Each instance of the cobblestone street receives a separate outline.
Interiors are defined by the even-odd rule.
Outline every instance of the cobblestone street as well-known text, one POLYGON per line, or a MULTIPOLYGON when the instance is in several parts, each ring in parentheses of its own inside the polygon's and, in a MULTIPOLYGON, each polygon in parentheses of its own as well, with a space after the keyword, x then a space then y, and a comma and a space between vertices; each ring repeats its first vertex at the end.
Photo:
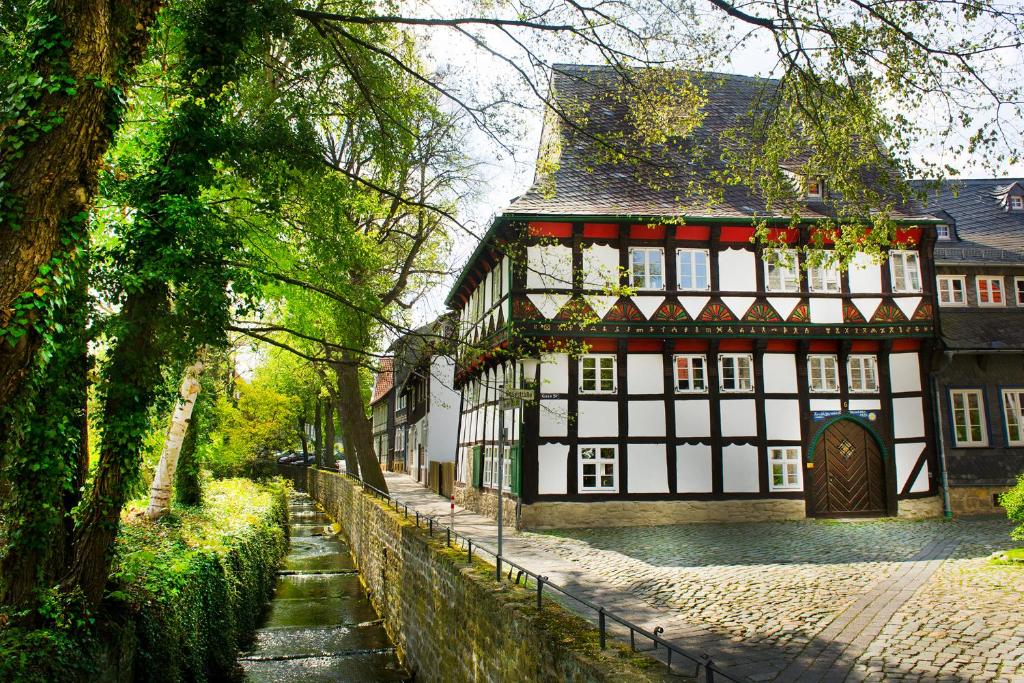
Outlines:
MULTIPOLYGON (((755 681, 927 680, 979 680, 1024 681, 1024 568, 994 565, 987 559, 994 550, 1012 547, 1007 520, 962 518, 957 520, 828 522, 822 521, 612 528, 509 535, 506 552, 512 559, 647 627, 663 626, 664 636, 690 652, 710 654, 729 674, 755 681)), ((393 494, 432 514, 447 513, 448 503, 403 476, 388 476, 393 494)), ((494 522, 461 510, 456 517, 460 530, 482 541, 493 541, 494 522)))

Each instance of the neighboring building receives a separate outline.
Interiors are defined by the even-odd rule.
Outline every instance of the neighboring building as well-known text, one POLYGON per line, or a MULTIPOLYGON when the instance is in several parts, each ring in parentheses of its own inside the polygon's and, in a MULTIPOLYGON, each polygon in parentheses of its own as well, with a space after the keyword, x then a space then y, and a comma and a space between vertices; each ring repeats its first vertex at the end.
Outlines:
MULTIPOLYGON (((459 317, 461 343, 455 379, 463 394, 456 496, 472 508, 493 514, 499 467, 507 484, 509 518, 526 527, 673 523, 686 520, 784 519, 817 516, 942 514, 927 371, 935 342, 932 250, 936 220, 910 204, 894 212, 905 246, 880 265, 858 255, 848 273, 830 269, 806 271, 791 264, 765 261, 762 248, 751 243, 755 215, 767 212, 750 191, 730 186, 722 202, 684 201, 686 177, 639 183, 633 169, 594 162, 593 135, 614 136, 628 125, 621 101, 604 95, 616 77, 602 67, 556 66, 551 80, 555 101, 574 110, 590 107, 585 130, 545 127, 546 168, 557 168, 499 215, 451 291, 447 302, 459 317), (509 442, 499 454, 497 386, 523 383, 520 367, 510 359, 536 353, 541 347, 537 399, 523 410, 505 409, 509 442), (586 355, 569 354, 564 345, 584 341, 586 355), (631 297, 608 293, 624 283, 636 291, 631 297)), ((712 132, 728 129, 773 82, 724 75, 709 86, 707 116, 693 135, 707 153, 702 157, 683 151, 670 164, 681 173, 700 172, 699 159, 717 159, 712 132)), ((827 189, 816 179, 804 179, 803 225, 796 229, 777 228, 777 236, 794 246, 808 243, 815 222, 828 214, 827 189)), ((789 214, 774 219, 783 227, 789 214)))
POLYGON ((936 399, 943 426, 941 443, 946 457, 951 504, 954 513, 997 513, 996 495, 1008 489, 1024 471, 1024 267, 1024 178, 946 181, 939 190, 929 189, 928 208, 946 222, 939 226, 935 254, 939 318, 943 355, 935 363, 938 390, 936 399))
POLYGON ((380 365, 377 371, 370 403, 372 414, 372 425, 374 449, 382 468, 386 471, 392 471, 394 461, 393 438, 395 429, 394 359, 390 356, 380 358, 380 365))

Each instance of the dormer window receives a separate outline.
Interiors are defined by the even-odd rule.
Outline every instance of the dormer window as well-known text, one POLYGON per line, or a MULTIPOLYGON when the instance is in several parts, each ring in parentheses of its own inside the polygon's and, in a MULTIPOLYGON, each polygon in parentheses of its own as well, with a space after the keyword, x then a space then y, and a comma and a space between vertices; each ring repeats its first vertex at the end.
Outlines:
POLYGON ((1014 211, 1024 210, 1024 197, 1020 196, 1009 196, 1010 205, 1010 209, 1014 211))
POLYGON ((936 231, 937 239, 942 240, 947 240, 951 239, 951 233, 949 225, 943 224, 937 224, 936 227, 936 231))
POLYGON ((823 184, 820 178, 811 177, 806 179, 805 184, 805 197, 808 199, 823 199, 823 184))

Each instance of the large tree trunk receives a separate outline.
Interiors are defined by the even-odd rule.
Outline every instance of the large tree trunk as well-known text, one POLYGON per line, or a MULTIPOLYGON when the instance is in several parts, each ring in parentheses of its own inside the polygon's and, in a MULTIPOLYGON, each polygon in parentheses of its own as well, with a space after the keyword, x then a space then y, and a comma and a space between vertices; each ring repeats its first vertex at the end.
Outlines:
POLYGON ((305 427, 306 427, 306 414, 304 413, 298 417, 298 428, 301 444, 302 454, 304 460, 308 458, 308 439, 305 427))
POLYGON ((342 428, 349 446, 354 450, 354 455, 358 462, 360 473, 364 481, 384 492, 388 491, 386 482, 373 450, 372 424, 366 413, 366 408, 363 398, 357 364, 350 354, 345 354, 340 362, 331 363, 337 378, 340 413, 342 428))
POLYGON ((337 412, 338 425, 340 429, 344 452, 343 455, 346 471, 354 476, 359 477, 360 473, 359 463, 355 453, 355 450, 344 428, 344 419, 342 415, 340 399, 336 399, 333 403, 333 407, 337 412))
POLYGON ((199 379, 203 368, 203 360, 198 360, 186 369, 180 390, 180 399, 176 405, 151 486, 149 503, 145 515, 151 520, 157 520, 169 511, 178 460, 192 415, 193 409, 201 387, 199 379))
POLYGON ((174 486, 175 501, 180 505, 197 506, 202 503, 202 490, 200 466, 197 449, 198 435, 202 426, 196 415, 199 409, 200 398, 193 410, 193 417, 190 421, 183 441, 175 475, 174 486))
POLYGON ((325 438, 323 459, 325 467, 332 469, 336 469, 335 458, 335 441, 336 439, 334 417, 335 405, 333 398, 327 398, 325 408, 325 438))
POLYGON ((318 468, 322 467, 322 400, 318 397, 315 402, 314 423, 314 447, 315 463, 318 468))
MULTIPOLYGON (((52 11, 58 19, 57 26, 40 26, 28 35, 30 47, 41 51, 34 68, 45 78, 58 72, 60 61, 67 59, 68 73, 76 82, 73 96, 63 87, 52 93, 45 88, 27 102, 25 109, 0 124, 0 172, 4 185, 0 215, 0 326, 10 326, 14 300, 38 287, 34 283, 42 266, 63 249, 60 241, 68 236, 71 218, 84 212, 96 191, 96 173, 102 156, 117 130, 120 89, 141 57, 148 38, 148 28, 160 4, 158 0, 122 0, 116 3, 91 0, 54 0, 41 11, 52 11), (41 123, 56 115, 62 123, 33 140, 28 133, 30 122, 41 123), (67 41, 67 48, 40 49, 44 42, 54 41, 57 33, 67 41), (38 110, 37 114, 27 114, 28 107, 38 110)), ((0 343, 0 406, 16 399, 16 394, 32 367, 32 360, 43 338, 32 328, 13 345, 0 343)), ((86 237, 77 235, 73 245, 80 245, 86 237)))

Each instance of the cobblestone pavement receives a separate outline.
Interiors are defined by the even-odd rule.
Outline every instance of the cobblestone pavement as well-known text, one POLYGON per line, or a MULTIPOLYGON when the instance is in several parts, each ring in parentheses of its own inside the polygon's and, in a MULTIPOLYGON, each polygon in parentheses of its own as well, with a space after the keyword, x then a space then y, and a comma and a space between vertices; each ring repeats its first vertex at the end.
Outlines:
MULTIPOLYGON (((1024 568, 994 565, 987 559, 993 551, 1011 546, 1007 520, 962 518, 951 521, 820 521, 681 525, 556 531, 508 535, 507 553, 511 558, 642 625, 664 627, 665 637, 692 653, 706 652, 731 675, 753 681, 934 680, 991 680, 1024 682, 1024 568)), ((448 511, 448 503, 403 476, 388 477, 394 495, 434 514, 448 511)), ((456 523, 467 534, 491 543, 495 533, 494 522, 460 509, 456 523)))

